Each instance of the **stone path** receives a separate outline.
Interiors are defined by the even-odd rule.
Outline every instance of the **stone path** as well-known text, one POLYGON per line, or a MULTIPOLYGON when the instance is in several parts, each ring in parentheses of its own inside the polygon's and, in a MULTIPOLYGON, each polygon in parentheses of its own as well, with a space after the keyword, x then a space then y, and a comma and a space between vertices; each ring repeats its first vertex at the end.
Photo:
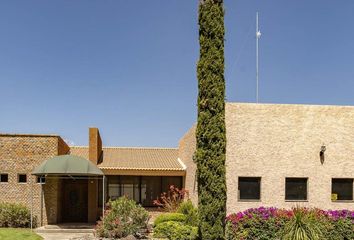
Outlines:
POLYGON ((94 240, 96 239, 93 234, 85 233, 36 233, 41 236, 42 236, 44 240, 94 240))

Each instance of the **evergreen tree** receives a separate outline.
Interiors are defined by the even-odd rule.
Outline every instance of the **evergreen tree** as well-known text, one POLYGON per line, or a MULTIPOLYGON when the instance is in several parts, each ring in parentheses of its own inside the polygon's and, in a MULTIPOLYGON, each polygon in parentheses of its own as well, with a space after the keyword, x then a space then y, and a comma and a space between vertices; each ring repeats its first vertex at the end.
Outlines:
POLYGON ((199 230, 200 238, 208 240, 219 239, 224 239, 224 235, 226 211, 226 191, 225 168, 226 135, 225 122, 225 91, 224 68, 224 9, 222 0, 201 0, 199 4, 199 29, 200 57, 197 68, 198 84, 199 91, 198 98, 198 118, 196 134, 197 142, 197 147, 195 155, 195 161, 197 165, 198 194, 199 220, 199 230))

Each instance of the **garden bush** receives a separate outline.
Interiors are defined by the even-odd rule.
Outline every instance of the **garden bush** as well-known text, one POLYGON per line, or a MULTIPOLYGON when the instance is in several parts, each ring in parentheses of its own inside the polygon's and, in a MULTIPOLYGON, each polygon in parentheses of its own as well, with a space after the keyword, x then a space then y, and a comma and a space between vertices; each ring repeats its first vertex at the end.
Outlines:
POLYGON ((167 238, 170 240, 192 240, 197 239, 198 232, 198 228, 196 227, 190 226, 180 222, 173 221, 169 221, 167 222, 163 222, 157 225, 154 229, 154 237, 161 238, 167 238))
POLYGON ((115 238, 122 238, 131 235, 139 237, 142 233, 147 227, 149 216, 148 212, 134 201, 129 199, 125 197, 122 197, 114 201, 110 201, 107 205, 105 212, 104 218, 101 218, 96 227, 96 233, 98 237, 115 238))
MULTIPOLYGON (((29 209, 24 205, 16 203, 0 203, 0 227, 22 228, 26 228, 30 227, 31 219, 31 213, 29 209)), ((33 227, 36 227, 37 223, 37 218, 35 215, 33 218, 33 227)))
POLYGON ((309 211, 305 208, 294 208, 293 211, 293 217, 289 219, 290 220, 285 223, 285 227, 281 231, 281 240, 320 240, 324 239, 324 233, 325 233, 323 221, 321 221, 325 219, 321 215, 317 215, 317 211, 309 211))
POLYGON ((188 225, 194 226, 198 226, 198 211, 196 207, 195 208, 191 200, 188 200, 180 204, 179 208, 177 209, 177 213, 179 213, 184 214, 186 218, 185 223, 188 225))
POLYGON ((160 215, 155 219, 154 224, 154 226, 156 226, 164 222, 173 221, 178 222, 182 222, 182 223, 186 222, 186 216, 184 214, 178 213, 165 213, 160 215))
POLYGON ((183 203, 186 198, 187 200, 189 196, 189 192, 187 190, 178 188, 173 185, 171 185, 168 192, 167 193, 165 192, 161 194, 160 198, 157 199, 153 201, 153 204, 158 207, 163 209, 164 211, 169 212, 176 212, 176 211, 182 202, 183 203))
POLYGON ((325 211, 317 209, 297 208, 290 210, 260 207, 255 209, 249 209, 245 211, 229 215, 226 219, 227 224, 226 233, 226 239, 245 240, 257 240, 280 239, 308 239, 312 240, 316 239, 327 240, 350 240, 354 239, 354 211, 345 210, 331 211, 325 211), (308 238, 296 238, 296 234, 293 234, 294 229, 308 236, 308 238))

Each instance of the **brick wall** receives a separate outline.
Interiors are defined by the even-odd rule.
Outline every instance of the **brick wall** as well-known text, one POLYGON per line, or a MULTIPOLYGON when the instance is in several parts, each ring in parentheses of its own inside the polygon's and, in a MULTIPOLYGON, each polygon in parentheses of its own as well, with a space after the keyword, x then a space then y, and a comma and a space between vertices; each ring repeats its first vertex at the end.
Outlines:
MULTIPOLYGON (((227 204, 228 213, 240 211, 251 207, 268 206, 274 206, 284 208, 290 208, 296 205, 315 207, 326 209, 354 209, 354 202, 331 202, 331 178, 354 178, 354 107, 336 106, 293 105, 267 104, 226 103, 226 109, 227 150, 226 150, 227 204), (296 202, 285 201, 285 177, 308 177, 308 201, 296 202), (250 176, 261 177, 261 201, 238 201, 238 180, 239 176, 244 177, 250 176), (326 145, 325 160, 321 165, 319 154, 322 144, 326 145)), ((195 148, 195 139, 193 127, 180 141, 180 157, 187 167, 186 187, 190 189, 194 186, 195 176, 194 178, 195 166, 192 159, 195 148)), ((196 192, 192 192, 194 201, 197 199, 196 192)))
POLYGON ((190 198, 194 204, 198 204, 197 191, 197 184, 195 172, 196 172, 196 166, 193 161, 193 157, 196 147, 196 141, 195 134, 196 126, 193 126, 181 139, 179 142, 179 157, 181 160, 186 166, 186 174, 184 184, 185 189, 189 190, 190 198))
POLYGON ((34 168, 47 159, 61 153, 67 152, 68 147, 62 140, 61 138, 56 136, 36 135, 10 135, 2 134, 0 137, 0 173, 7 173, 9 177, 8 183, 0 183, 0 201, 22 203, 31 208, 31 195, 33 195, 33 206, 34 214, 38 216, 39 221, 41 217, 41 187, 43 186, 44 197, 43 206, 43 224, 56 222, 58 215, 58 210, 59 206, 58 201, 58 195, 59 181, 55 179, 47 179, 46 184, 42 185, 42 186, 36 183, 36 178, 30 174, 34 168), (27 183, 18 183, 17 177, 19 173, 27 175, 27 183))

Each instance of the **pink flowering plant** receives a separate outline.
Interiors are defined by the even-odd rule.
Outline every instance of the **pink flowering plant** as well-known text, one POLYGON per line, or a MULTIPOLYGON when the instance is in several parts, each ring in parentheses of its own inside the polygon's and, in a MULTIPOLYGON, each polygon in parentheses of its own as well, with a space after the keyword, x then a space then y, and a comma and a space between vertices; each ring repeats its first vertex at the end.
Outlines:
POLYGON ((294 219, 296 211, 301 211, 305 217, 310 216, 315 222, 321 230, 324 237, 321 239, 339 240, 354 239, 354 211, 346 210, 332 210, 326 211, 318 209, 302 208, 296 208, 289 210, 279 209, 272 207, 261 207, 250 209, 227 216, 226 221, 227 226, 226 231, 226 239, 245 240, 281 239, 284 234, 284 230, 289 222, 294 219))
POLYGON ((189 198, 189 193, 187 190, 178 188, 173 185, 171 185, 168 192, 167 193, 165 192, 161 194, 160 198, 157 199, 153 201, 153 204, 158 207, 163 209, 164 211, 169 212, 176 212, 180 205, 183 201, 189 198))
POLYGON ((130 235, 137 237, 141 237, 146 231, 149 218, 149 215, 147 211, 133 200, 129 199, 126 197, 121 197, 114 201, 110 201, 107 205, 105 211, 104 217, 97 223, 96 228, 96 232, 97 236, 102 238, 117 239, 126 237, 130 235))

